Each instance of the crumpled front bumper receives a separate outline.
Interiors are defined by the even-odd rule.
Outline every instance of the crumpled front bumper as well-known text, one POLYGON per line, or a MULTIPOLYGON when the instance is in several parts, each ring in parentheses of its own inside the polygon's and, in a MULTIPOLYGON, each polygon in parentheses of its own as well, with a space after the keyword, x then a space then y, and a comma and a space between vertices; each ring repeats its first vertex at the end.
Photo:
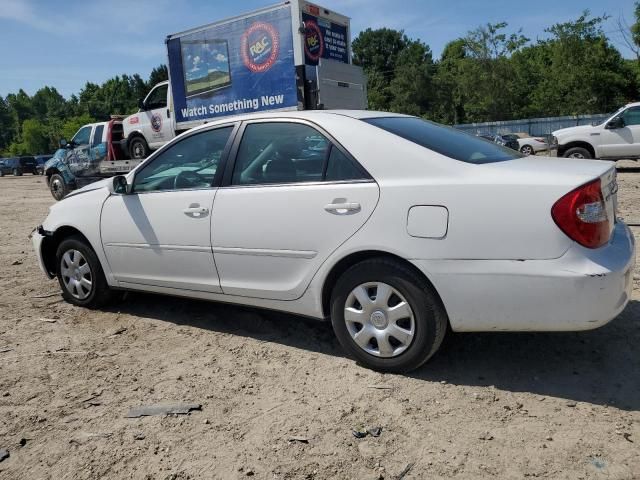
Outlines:
POLYGON ((50 233, 45 231, 41 225, 40 225, 34 229, 29 236, 33 246, 40 269, 44 272, 47 277, 51 279, 53 276, 48 270, 45 264, 42 249, 42 245, 46 237, 51 235, 50 233))

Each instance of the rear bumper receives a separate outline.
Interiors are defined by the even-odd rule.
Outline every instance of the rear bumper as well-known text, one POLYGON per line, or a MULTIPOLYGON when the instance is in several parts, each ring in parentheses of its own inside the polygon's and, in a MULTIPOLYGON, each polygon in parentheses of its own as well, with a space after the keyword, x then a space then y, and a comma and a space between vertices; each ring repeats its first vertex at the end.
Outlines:
POLYGON ((427 275, 442 298, 454 331, 574 331, 594 329, 611 321, 625 308, 631 296, 633 272, 635 261, 635 240, 626 224, 618 223, 609 244, 594 251, 575 244, 560 258, 551 260, 517 261, 505 260, 480 260, 414 261, 413 263, 427 275))

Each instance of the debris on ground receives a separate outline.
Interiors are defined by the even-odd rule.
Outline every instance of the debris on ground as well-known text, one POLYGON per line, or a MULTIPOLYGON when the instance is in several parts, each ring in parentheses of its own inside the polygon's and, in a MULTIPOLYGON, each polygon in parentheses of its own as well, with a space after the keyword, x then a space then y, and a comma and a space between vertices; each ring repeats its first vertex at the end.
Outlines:
POLYGON ((125 418, 136 418, 144 416, 173 415, 181 415, 188 414, 193 410, 201 410, 201 404, 189 403, 181 403, 156 404, 131 408, 125 418))
POLYGON ((288 441, 291 443, 295 443, 296 442, 301 443, 308 444, 309 442, 308 438, 304 437, 290 437, 288 441))
POLYGON ((43 318, 45 317, 39 319, 42 321, 48 323, 56 323, 57 321, 56 319, 50 318, 43 318))
POLYGON ((138 432, 134 434, 133 438, 136 440, 143 440, 147 437, 146 436, 145 434, 141 432, 138 432))
POLYGON ((378 426, 376 427, 372 427, 367 429, 367 433, 372 436, 374 437, 378 437, 381 435, 382 431, 382 427, 378 426))
POLYGON ((22 265, 23 262, 20 260, 16 260, 12 262, 12 264, 13 266, 22 265))
POLYGON ((48 298, 61 295, 61 292, 57 291, 59 292, 53 292, 45 294, 37 295, 30 297, 36 299, 48 298))
POLYGON ((369 434, 368 433, 365 429, 359 428, 357 428, 352 430, 352 433, 354 437, 360 439, 365 437, 369 434))
POLYGON ((0 448, 0 462, 10 457, 10 455, 9 450, 0 448))
POLYGON ((408 464, 407 464, 405 468, 402 471, 396 478, 396 480, 403 480, 406 475, 408 474, 415 464, 416 463, 412 462, 408 464))
POLYGON ((125 327, 120 327, 108 335, 109 337, 113 337, 121 334, 127 331, 127 328, 125 327))

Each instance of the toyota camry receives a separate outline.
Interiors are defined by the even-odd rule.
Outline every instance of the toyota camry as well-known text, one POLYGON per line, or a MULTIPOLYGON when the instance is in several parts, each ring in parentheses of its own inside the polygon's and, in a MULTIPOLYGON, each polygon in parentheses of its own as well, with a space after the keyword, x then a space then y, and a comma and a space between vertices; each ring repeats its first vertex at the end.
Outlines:
POLYGON ((607 162, 523 156, 513 150, 419 118, 373 111, 312 111, 256 114, 227 118, 187 131, 149 157, 132 172, 77 189, 51 208, 48 217, 31 235, 40 266, 49 278, 57 278, 65 299, 76 306, 95 308, 110 300, 116 290, 134 290, 274 309, 331 321, 340 344, 361 364, 382 371, 399 372, 418 368, 439 349, 446 332, 515 331, 573 331, 597 328, 619 315, 629 300, 635 256, 634 239, 627 226, 616 218, 616 168, 607 162))

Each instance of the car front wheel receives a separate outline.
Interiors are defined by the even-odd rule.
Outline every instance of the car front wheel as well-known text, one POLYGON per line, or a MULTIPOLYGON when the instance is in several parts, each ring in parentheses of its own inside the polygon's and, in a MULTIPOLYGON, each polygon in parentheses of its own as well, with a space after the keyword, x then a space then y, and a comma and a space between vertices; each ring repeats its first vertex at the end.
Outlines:
POLYGON ((63 298, 68 302, 78 306, 91 308, 100 306, 108 302, 111 297, 111 292, 106 281, 101 265, 94 251, 81 236, 73 236, 63 240, 58 247, 56 254, 57 268, 57 276, 62 292, 63 298))
POLYGON ((593 158, 591 154, 587 149, 580 147, 574 147, 569 149, 565 152, 564 157, 568 158, 591 159, 593 158))
POLYGON ((416 369, 428 360, 439 348, 444 338, 448 322, 446 313, 431 286, 419 275, 410 268, 391 259, 379 258, 364 261, 353 266, 340 277, 333 290, 331 301, 331 316, 333 328, 340 343, 349 354, 366 367, 379 371, 399 373, 416 369))

